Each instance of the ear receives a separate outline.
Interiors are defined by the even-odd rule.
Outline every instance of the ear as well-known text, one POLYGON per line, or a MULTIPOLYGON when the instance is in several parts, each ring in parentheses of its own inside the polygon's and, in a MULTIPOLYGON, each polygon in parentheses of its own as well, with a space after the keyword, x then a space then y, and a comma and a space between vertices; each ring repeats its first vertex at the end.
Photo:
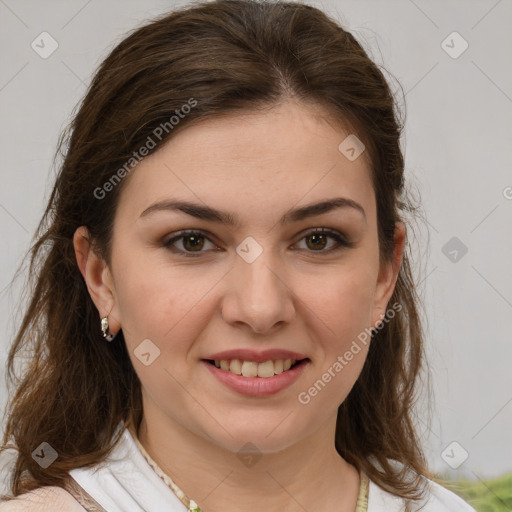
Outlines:
POLYGON ((406 229, 403 222, 396 222, 395 227, 394 240, 395 246, 391 260, 382 264, 379 271, 374 302, 374 307, 372 315, 372 328, 377 327, 385 316, 388 303, 393 293, 402 262, 406 237, 406 229))
POLYGON ((115 335, 121 327, 119 319, 119 315, 116 309, 117 304, 113 279, 109 268, 105 260, 98 256, 94 250, 91 243, 89 233, 85 226, 80 226, 75 232, 73 238, 73 243, 78 266, 83 277, 92 300, 98 310, 100 319, 103 317, 108 316, 110 332, 115 335))

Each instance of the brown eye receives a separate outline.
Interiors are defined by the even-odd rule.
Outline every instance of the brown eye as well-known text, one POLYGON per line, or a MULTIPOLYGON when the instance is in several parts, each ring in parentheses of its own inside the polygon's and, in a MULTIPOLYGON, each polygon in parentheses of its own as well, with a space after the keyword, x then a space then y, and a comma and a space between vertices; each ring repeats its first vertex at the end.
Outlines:
POLYGON ((310 248, 314 250, 324 249, 326 247, 328 240, 329 237, 324 234, 314 233, 304 238, 311 241, 311 245, 308 245, 308 248, 310 248))
POLYGON ((353 244, 346 240, 340 233, 333 231, 322 229, 318 229, 307 234, 300 240, 306 240, 306 247, 311 252, 319 252, 328 253, 332 251, 337 250, 343 247, 351 247, 353 244), (328 245, 328 239, 335 240, 335 246, 324 250, 328 245))
POLYGON ((197 256, 206 251, 202 251, 205 245, 205 240, 212 243, 204 234, 198 231, 182 231, 176 236, 163 243, 163 245, 174 252, 180 253, 185 256, 190 256, 194 257, 197 256), (173 247, 174 244, 179 241, 184 249, 173 247))
POLYGON ((204 239, 205 238, 200 235, 190 234, 192 235, 188 235, 181 237, 183 240, 183 246, 184 246, 186 250, 196 251, 197 250, 201 251, 200 250, 204 245, 204 239))

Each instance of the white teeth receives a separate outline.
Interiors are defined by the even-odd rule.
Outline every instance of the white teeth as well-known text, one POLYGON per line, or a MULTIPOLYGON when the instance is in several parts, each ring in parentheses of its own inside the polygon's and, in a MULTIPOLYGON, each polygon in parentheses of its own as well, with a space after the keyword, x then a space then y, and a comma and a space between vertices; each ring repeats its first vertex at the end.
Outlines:
POLYGON ((261 363, 259 365, 258 363, 257 375, 260 377, 272 377, 274 374, 274 364, 272 360, 261 363))
POLYGON ((258 363, 247 361, 242 362, 241 373, 244 377, 256 377, 258 374, 258 363))
POLYGON ((241 375, 242 371, 242 363, 240 360, 236 359, 233 360, 232 359, 229 366, 229 370, 233 373, 239 375, 241 375))
POLYGON ((295 364, 296 360, 290 359, 273 361, 269 360, 262 363, 258 363, 250 361, 243 361, 236 359, 231 360, 227 360, 213 361, 216 367, 226 371, 229 371, 237 375, 241 375, 245 377, 253 377, 268 378, 282 373, 290 369, 293 364, 295 364))

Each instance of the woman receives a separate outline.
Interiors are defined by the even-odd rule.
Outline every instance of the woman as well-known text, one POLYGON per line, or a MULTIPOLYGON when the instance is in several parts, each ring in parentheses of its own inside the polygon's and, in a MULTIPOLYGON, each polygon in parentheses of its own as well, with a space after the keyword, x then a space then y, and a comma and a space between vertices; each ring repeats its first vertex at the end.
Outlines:
POLYGON ((33 342, 34 356, 12 401, 4 441, 13 440, 19 451, 11 481, 13 498, 0 505, 0 511, 37 510, 175 511, 190 510, 254 511, 259 510, 473 511, 458 497, 433 482, 412 422, 415 387, 424 353, 417 300, 407 254, 405 221, 399 213, 413 209, 404 196, 404 165, 394 101, 383 75, 350 34, 316 8, 297 4, 223 0, 173 12, 132 32, 104 60, 61 146, 68 146, 32 252, 32 271, 37 277, 31 301, 8 358, 11 374, 16 353, 33 342))

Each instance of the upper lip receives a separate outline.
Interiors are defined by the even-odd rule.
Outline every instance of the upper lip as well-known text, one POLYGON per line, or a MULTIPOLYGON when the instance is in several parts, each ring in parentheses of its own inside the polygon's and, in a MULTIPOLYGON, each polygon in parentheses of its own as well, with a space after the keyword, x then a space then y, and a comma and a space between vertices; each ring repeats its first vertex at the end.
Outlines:
POLYGON ((270 349, 262 351, 256 351, 249 349, 236 349, 232 350, 228 350, 220 352, 208 356, 204 359, 211 360, 231 360, 236 359, 244 361, 250 361, 260 363, 272 360, 290 359, 298 361, 307 358, 306 355, 291 351, 282 349, 270 349))

